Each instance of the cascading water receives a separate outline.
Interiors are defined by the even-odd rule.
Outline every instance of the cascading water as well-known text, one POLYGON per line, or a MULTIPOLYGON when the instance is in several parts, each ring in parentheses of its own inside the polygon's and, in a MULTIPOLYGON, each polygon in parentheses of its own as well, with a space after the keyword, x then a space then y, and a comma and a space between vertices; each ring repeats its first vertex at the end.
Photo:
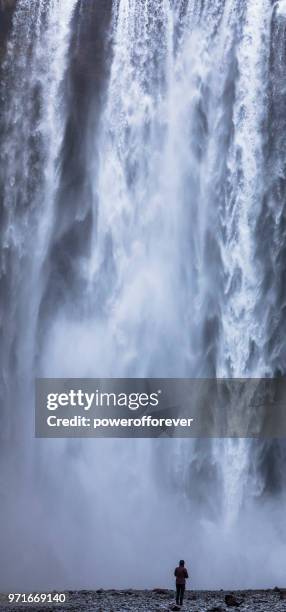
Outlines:
POLYGON ((31 440, 33 376, 120 377, 255 377, 285 373, 284 327, 285 145, 283 133, 285 101, 283 60, 286 25, 284 3, 267 0, 94 0, 17 0, 6 56, 2 67, 1 188, 3 211, 1 218, 1 368, 4 442, 2 457, 3 519, 10 562, 2 575, 3 588, 73 586, 152 586, 169 582, 169 571, 178 555, 189 558, 196 587, 268 586, 283 579, 282 558, 286 535, 282 519, 285 496, 285 446, 280 442, 222 441, 65 441, 31 440), (158 558, 158 573, 153 576, 153 560, 158 558), (113 566, 106 579, 105 564, 113 566), (27 549, 24 564, 17 561, 27 549))
POLYGON ((43 280, 43 269, 47 255, 50 236, 55 222, 53 203, 57 194, 60 162, 59 156, 65 129, 65 115, 63 107, 63 78, 66 71, 71 19, 74 2, 31 2, 20 0, 15 13, 12 32, 3 69, 4 77, 2 137, 2 176, 3 210, 1 267, 4 287, 9 275, 10 282, 3 296, 3 317, 2 370, 4 393, 4 405, 8 406, 10 394, 18 393, 17 382, 21 393, 29 391, 21 386, 32 380, 35 367, 35 337, 43 280))

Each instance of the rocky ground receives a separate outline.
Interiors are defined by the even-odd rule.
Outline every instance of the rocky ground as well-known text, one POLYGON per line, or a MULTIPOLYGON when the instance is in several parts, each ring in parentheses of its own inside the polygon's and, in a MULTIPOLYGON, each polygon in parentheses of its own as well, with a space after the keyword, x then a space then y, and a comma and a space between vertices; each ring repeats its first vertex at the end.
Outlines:
MULTIPOLYGON (((173 591, 162 589, 154 589, 153 591, 117 590, 101 591, 71 591, 66 593, 66 604, 56 604, 35 605, 27 604, 9 604, 5 595, 0 595, 0 612, 15 612, 19 610, 51 612, 73 612, 77 611, 88 612, 127 612, 131 611, 140 612, 169 612, 182 609, 175 605, 173 591)), ((276 588, 272 590, 227 592, 223 591, 190 591, 186 593, 184 605, 182 611, 187 612, 224 612, 234 610, 242 612, 286 612, 286 590, 276 588)))

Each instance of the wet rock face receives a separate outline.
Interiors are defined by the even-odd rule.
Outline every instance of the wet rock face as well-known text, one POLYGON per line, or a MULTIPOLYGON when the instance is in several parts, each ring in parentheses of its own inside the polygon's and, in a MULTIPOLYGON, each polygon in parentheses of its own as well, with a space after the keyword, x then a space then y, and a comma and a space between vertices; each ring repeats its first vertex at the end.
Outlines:
POLYGON ((14 9, 16 4, 17 0, 0 0, 0 9, 1 11, 5 11, 9 10, 14 9))
POLYGON ((57 203, 57 228, 53 233, 54 243, 52 247, 50 275, 46 292, 41 307, 41 317, 48 329, 50 322, 49 316, 68 299, 66 294, 70 293, 70 303, 80 299, 82 282, 78 275, 78 269, 74 264, 78 257, 84 257, 88 254, 93 224, 91 207, 90 157, 96 135, 101 109, 103 105, 112 54, 109 34, 112 8, 112 0, 77 0, 72 22, 73 33, 69 53, 70 61, 67 78, 67 88, 68 108, 66 129, 61 152, 61 181, 57 203))
POLYGON ((6 44, 7 40, 10 30, 12 22, 12 19, 17 0, 0 0, 0 65, 2 61, 5 53, 6 44))

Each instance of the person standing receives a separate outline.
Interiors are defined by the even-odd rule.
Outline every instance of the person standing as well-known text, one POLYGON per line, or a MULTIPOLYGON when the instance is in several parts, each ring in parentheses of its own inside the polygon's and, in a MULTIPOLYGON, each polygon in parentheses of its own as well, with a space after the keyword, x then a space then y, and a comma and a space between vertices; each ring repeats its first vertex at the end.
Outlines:
POLYGON ((186 579, 189 577, 187 569, 185 568, 185 564, 184 560, 180 560, 179 564, 176 568, 174 572, 174 574, 176 578, 176 604, 182 606, 184 597, 186 583, 186 579))

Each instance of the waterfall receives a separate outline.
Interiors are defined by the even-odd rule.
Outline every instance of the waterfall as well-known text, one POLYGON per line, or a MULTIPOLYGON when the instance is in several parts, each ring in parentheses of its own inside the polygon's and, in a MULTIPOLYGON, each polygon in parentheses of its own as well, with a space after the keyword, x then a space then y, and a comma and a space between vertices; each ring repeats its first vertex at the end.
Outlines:
POLYGON ((4 441, 2 459, 3 522, 8 522, 9 561, 15 572, 3 571, 3 587, 48 588, 59 586, 156 586, 169 583, 169 571, 178 555, 190 559, 194 584, 201 587, 272 586, 284 578, 282 558, 286 535, 282 520, 285 497, 285 445, 279 441, 221 440, 170 440, 152 441, 118 440, 31 440, 33 414, 30 400, 35 376, 63 377, 261 377, 285 373, 284 329, 285 193, 285 2, 256 0, 17 0, 2 71, 1 170, 1 377, 4 441), (35 543, 34 557, 27 556, 24 573, 17 562, 21 549, 35 543), (15 507, 15 485, 23 504, 15 507), (158 559, 158 577, 149 567, 158 559), (109 578, 101 569, 112 564, 109 578), (45 561, 39 561, 44 547, 45 561))
POLYGON ((36 357, 35 338, 39 307, 41 301, 45 260, 48 252, 50 237, 55 222, 54 207, 59 181, 60 154, 65 126, 65 117, 63 81, 67 67, 67 52, 69 47, 70 23, 75 2, 34 2, 19 0, 15 14, 12 32, 3 69, 4 75, 3 117, 2 128, 3 138, 1 158, 4 210, 3 214, 1 264, 3 286, 8 285, 3 306, 4 314, 2 320, 4 341, 2 345, 3 361, 2 373, 4 386, 7 390, 3 403, 8 407, 10 392, 14 396, 18 380, 22 393, 26 395, 23 387, 34 374, 36 357))

